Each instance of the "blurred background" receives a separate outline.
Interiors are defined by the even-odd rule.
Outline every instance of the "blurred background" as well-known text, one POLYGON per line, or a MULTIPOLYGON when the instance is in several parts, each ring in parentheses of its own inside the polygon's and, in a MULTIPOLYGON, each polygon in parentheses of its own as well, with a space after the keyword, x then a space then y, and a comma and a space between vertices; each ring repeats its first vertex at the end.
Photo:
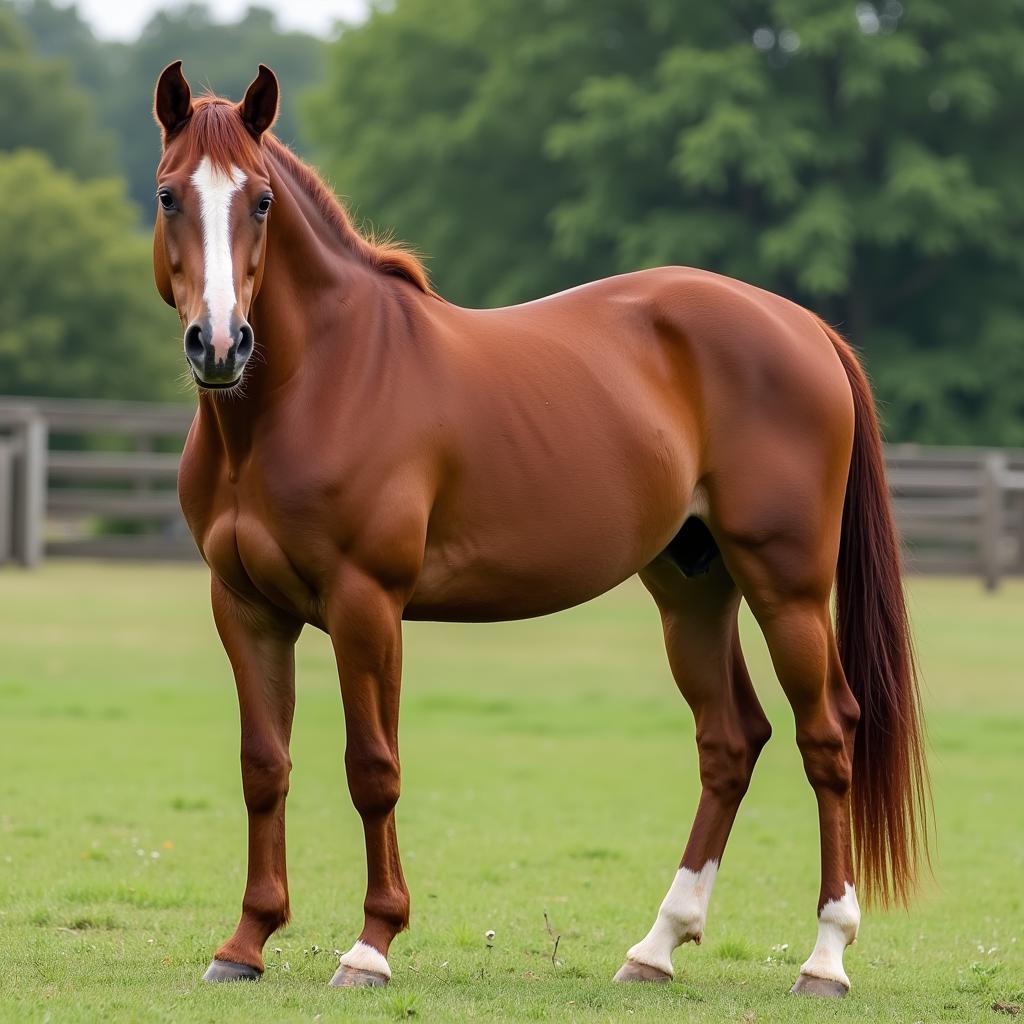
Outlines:
POLYGON ((890 441, 1024 445, 1024 132, 1024 8, 1015 0, 883 0, 879 3, 790 0, 684 4, 669 0, 409 0, 288 5, 294 13, 284 24, 270 6, 91 3, 77 7, 47 0, 0 2, 0 188, 7 199, 0 229, 0 393, 178 399, 179 333, 152 290, 147 253, 159 140, 150 114, 154 78, 168 61, 183 57, 191 83, 239 99, 260 60, 274 67, 284 88, 278 135, 319 166, 358 216, 418 246, 441 293, 460 304, 489 305, 521 301, 598 277, 658 264, 694 264, 758 283, 814 308, 862 347, 883 403, 890 441), (110 374, 104 357, 141 338, 152 362, 151 373, 110 374))
POLYGON ((231 0, 189 4, 0 0, 0 396, 164 401, 186 406, 179 325, 152 288, 149 250, 158 136, 150 111, 154 80, 165 63, 181 57, 192 84, 238 99, 261 61, 273 66, 284 88, 278 135, 318 167, 361 222, 409 241, 424 255, 437 290, 459 304, 492 305, 523 301, 598 277, 660 264, 693 264, 755 282, 813 308, 860 347, 880 399, 887 441, 933 445, 1024 446, 1024 131, 1024 8, 1018 0, 734 0, 706 5, 663 0, 343 0, 245 7, 231 0), (128 345, 139 355, 129 374, 111 368, 128 345))

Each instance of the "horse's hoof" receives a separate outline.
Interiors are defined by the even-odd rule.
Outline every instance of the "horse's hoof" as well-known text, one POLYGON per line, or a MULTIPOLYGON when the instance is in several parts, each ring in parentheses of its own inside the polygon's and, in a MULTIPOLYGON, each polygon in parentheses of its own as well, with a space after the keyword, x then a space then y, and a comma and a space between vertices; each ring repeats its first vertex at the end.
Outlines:
POLYGON ((613 981, 617 983, 644 982, 664 983, 672 980, 671 976, 658 968, 633 960, 627 959, 614 976, 613 981))
POLYGON ((389 978, 383 974, 373 971, 351 967, 341 964, 329 983, 330 987, 383 987, 388 984, 389 978))
POLYGON ((821 998, 837 999, 846 997, 849 991, 849 987, 836 980, 822 978, 801 973, 791 990, 791 994, 803 995, 821 998))
POLYGON ((202 979, 205 982, 213 983, 243 981, 257 981, 261 976, 261 971, 249 965, 218 959, 214 959, 210 964, 202 979))

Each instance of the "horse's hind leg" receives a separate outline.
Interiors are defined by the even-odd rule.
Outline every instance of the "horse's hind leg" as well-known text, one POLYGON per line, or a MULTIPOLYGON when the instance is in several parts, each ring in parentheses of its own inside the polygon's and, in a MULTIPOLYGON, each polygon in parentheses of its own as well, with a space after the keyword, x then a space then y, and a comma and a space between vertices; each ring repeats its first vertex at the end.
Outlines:
POLYGON ((748 786, 757 757, 770 736, 770 727, 751 685, 740 647, 737 625, 739 592, 719 557, 713 561, 706 575, 688 580, 668 558, 660 558, 640 575, 660 608, 671 669, 678 686, 694 713, 702 789, 690 836, 678 870, 648 935, 629 950, 626 961, 615 976, 616 981, 667 981, 673 976, 672 950, 689 939, 700 943, 711 889, 737 810, 748 786))
POLYGON ((752 545, 725 545, 723 550, 766 639, 776 673, 794 712, 797 744, 818 805, 821 842, 821 884, 818 905, 819 931, 815 949, 802 967, 793 992, 841 998, 850 988, 843 966, 843 951, 856 938, 860 917, 853 881, 850 806, 854 737, 860 710, 843 673, 831 620, 830 596, 835 567, 836 546, 824 537, 811 540, 792 533, 752 545))

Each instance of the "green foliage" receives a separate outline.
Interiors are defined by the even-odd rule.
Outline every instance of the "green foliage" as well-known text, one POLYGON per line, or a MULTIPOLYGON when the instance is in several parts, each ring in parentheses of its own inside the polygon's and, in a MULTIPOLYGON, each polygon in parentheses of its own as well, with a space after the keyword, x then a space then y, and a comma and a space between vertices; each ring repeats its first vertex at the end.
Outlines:
POLYGON ((120 48, 96 39, 89 24, 80 15, 77 5, 59 6, 52 0, 8 0, 31 38, 36 52, 46 57, 64 60, 73 71, 74 78, 94 96, 102 92, 119 69, 112 60, 113 52, 120 52, 120 48))
POLYGON ((183 59, 185 72, 196 94, 206 88, 240 100, 261 62, 272 67, 282 83, 282 105, 276 132, 286 141, 295 142, 298 134, 296 111, 301 93, 320 75, 322 41, 305 33, 280 31, 270 10, 251 6, 235 23, 216 22, 206 4, 194 3, 157 12, 144 28, 138 41, 132 44, 97 42, 74 8, 59 8, 50 0, 32 0, 21 5, 22 16, 41 52, 62 55, 70 64, 78 81, 95 95, 101 124, 116 137, 122 171, 128 178, 128 195, 147 208, 153 205, 154 171, 159 158, 159 138, 152 116, 153 87, 161 69, 174 59, 183 59))
POLYGON ((11 198, 0 221, 0 393, 92 397, 167 397, 174 394, 181 359, 176 318, 154 298, 149 240, 140 232, 136 208, 124 198, 122 183, 114 179, 81 180, 56 168, 41 152, 0 153, 0 195, 11 198))
POLYGON ((114 169, 109 153, 109 139, 98 131, 91 99, 76 89, 67 68, 61 61, 41 58, 32 51, 29 35, 7 7, 0 6, 0 152, 29 148, 41 149, 58 165, 85 176, 109 173, 114 169))
POLYGON ((441 11, 428 0, 396 0, 344 35, 331 48, 325 83, 309 102, 309 125, 332 176, 361 212, 423 247, 440 290, 457 301, 488 304, 524 299, 585 279, 666 263, 701 265, 763 285, 820 311, 863 348, 882 399, 890 438, 925 441, 1024 444, 1024 251, 1019 242, 1024 224, 1024 137, 1017 128, 1024 95, 1024 9, 1016 0, 926 0, 828 4, 815 0, 761 0, 695 5, 659 0, 553 0, 525 11, 511 0, 453 0, 441 11))
POLYGON ((626 66, 632 58, 625 50, 650 51, 652 42, 636 27, 632 0, 617 0, 593 6, 577 0, 526 12, 520 0, 453 0, 441 7, 429 0, 404 0, 392 6, 375 8, 365 24, 343 32, 327 63, 326 82, 309 103, 309 131, 319 145, 318 157, 329 178, 352 200, 355 211, 398 231, 422 249, 443 292, 459 302, 500 305, 581 281, 589 272, 590 260, 552 250, 548 214, 565 200, 567 172, 542 146, 548 125, 571 112, 570 100, 579 83, 601 66, 626 66), (547 12, 568 7, 573 13, 554 18, 547 12))

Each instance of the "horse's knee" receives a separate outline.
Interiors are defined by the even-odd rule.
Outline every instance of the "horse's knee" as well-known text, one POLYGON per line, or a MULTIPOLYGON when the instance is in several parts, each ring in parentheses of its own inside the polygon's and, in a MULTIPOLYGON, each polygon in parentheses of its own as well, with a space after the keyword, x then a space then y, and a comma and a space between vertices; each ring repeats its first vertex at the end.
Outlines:
POLYGON ((364 902, 364 912, 367 918, 385 922, 396 933, 404 930, 408 927, 410 912, 410 901, 407 889, 403 883, 393 885, 388 888, 379 888, 368 892, 364 902))
POLYGON ((345 756, 346 769, 352 801, 358 813, 364 818, 380 817, 390 813, 398 802, 400 791, 400 768, 397 755, 381 749, 354 749, 350 747, 345 756))
POLYGON ((250 881, 243 899, 243 914, 264 924, 269 932, 273 932, 288 922, 290 914, 289 902, 287 890, 282 881, 270 874, 254 882, 250 881))
POLYGON ((252 812, 260 813, 268 811, 278 804, 287 795, 292 764, 287 752, 273 742, 243 741, 241 756, 243 792, 247 808, 252 812))

